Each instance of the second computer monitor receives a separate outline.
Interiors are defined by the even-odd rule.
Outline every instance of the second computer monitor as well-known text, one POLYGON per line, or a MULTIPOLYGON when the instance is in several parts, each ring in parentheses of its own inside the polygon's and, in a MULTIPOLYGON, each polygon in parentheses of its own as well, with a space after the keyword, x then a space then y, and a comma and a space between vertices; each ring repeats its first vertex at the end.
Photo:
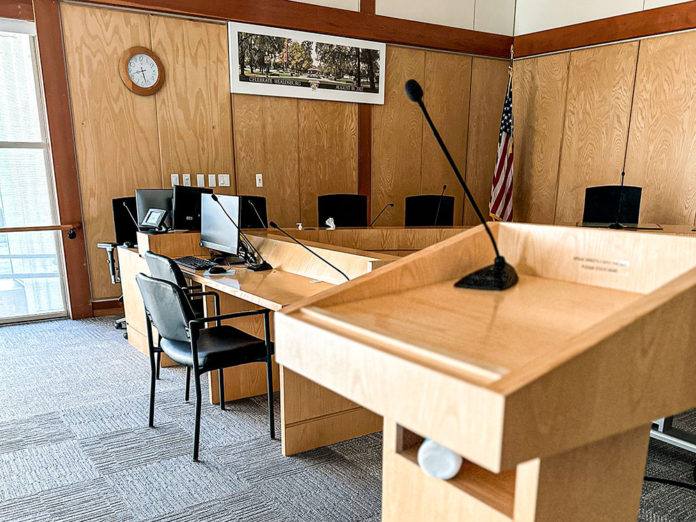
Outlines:
MULTIPOLYGON (((202 194, 201 199, 201 246, 223 253, 237 255, 239 244, 239 230, 231 221, 217 202, 212 199, 212 194, 202 194)), ((239 224, 240 214, 239 196, 216 195, 219 202, 235 223, 239 224)))
POLYGON ((201 224, 201 196, 204 194, 213 194, 213 189, 178 185, 173 186, 173 228, 183 230, 200 230, 201 224))
MULTIPOLYGON (((136 189, 136 197, 137 217, 138 225, 142 226, 145 218, 150 209, 161 209, 166 211, 171 215, 172 205, 172 198, 173 194, 172 189, 136 189)), ((171 228, 171 221, 170 216, 164 222, 165 228, 171 228)))

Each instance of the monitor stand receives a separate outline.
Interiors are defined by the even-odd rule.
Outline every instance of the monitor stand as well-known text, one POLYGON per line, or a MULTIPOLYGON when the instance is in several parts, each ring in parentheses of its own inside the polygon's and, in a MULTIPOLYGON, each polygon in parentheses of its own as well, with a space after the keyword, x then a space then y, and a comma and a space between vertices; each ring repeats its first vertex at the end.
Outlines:
POLYGON ((584 222, 578 222, 577 226, 583 227, 600 228, 620 229, 635 230, 660 230, 664 229, 658 224, 652 223, 606 223, 584 222))

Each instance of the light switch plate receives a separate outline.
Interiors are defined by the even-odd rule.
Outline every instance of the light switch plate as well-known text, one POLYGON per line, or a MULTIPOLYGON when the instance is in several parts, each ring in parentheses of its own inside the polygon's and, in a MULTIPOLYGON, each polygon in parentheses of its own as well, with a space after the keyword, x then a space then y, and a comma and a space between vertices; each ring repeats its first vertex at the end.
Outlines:
POLYGON ((214 174, 209 174, 208 177, 208 183, 209 187, 216 187, 216 175, 214 174))
POLYGON ((259 188, 263 187, 263 177, 262 173, 257 173, 256 176, 256 187, 259 188))
POLYGON ((230 179, 229 174, 219 174, 218 176, 219 186, 222 187, 229 187, 230 185, 230 179))
POLYGON ((203 174, 197 174, 197 186, 200 187, 205 187, 205 175, 203 174))
POLYGON ((180 184, 179 179, 179 174, 177 173, 173 173, 169 176, 171 176, 171 186, 173 187, 180 184))
POLYGON ((183 185, 186 186, 191 186, 191 175, 189 174, 183 174, 182 177, 183 185))

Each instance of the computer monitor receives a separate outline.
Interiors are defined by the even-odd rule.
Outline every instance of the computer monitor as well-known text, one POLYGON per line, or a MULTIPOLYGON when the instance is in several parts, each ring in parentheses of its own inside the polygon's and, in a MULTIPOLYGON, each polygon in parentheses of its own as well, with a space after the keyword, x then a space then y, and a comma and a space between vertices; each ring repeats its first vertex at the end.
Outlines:
POLYGON ((121 198, 116 198, 112 200, 112 204, 115 238, 117 244, 122 245, 127 242, 135 245, 137 242, 137 234, 138 228, 134 220, 137 213, 135 197, 125 197, 121 198))
POLYGON ((262 196, 258 196, 240 195, 241 220, 240 225, 242 229, 253 228, 251 229, 268 228, 268 223, 266 202, 266 198, 262 196))
POLYGON ((171 219, 172 201, 173 193, 172 189, 136 189, 136 197, 137 217, 138 223, 142 228, 144 220, 147 215, 149 210, 154 208, 159 209, 166 210, 168 215, 163 224, 166 228, 171 228, 171 219))
POLYGON ((617 222, 623 224, 638 224, 640 207, 642 188, 634 186, 607 185, 586 188, 582 224, 594 224, 600 226, 604 224, 611 224, 617 222))
MULTIPOLYGON (((239 244, 239 230, 228 218, 218 203, 212 200, 212 194, 202 194, 201 199, 201 246, 223 253, 237 255, 239 244)), ((239 224, 240 216, 239 196, 217 195, 217 199, 235 223, 239 224)))
POLYGON ((201 224, 201 194, 213 194, 212 189, 179 185, 173 186, 172 215, 172 225, 174 229, 185 230, 200 230, 201 224))

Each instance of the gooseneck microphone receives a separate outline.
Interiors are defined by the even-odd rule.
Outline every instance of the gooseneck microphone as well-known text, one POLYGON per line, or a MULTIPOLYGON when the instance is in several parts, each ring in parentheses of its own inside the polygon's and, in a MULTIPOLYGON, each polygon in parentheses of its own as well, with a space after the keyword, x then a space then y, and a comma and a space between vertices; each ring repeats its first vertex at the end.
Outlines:
POLYGON ((264 223, 263 219, 262 219, 260 214, 254 204, 251 200, 247 200, 248 203, 252 208, 260 223, 262 228, 267 229, 267 227, 264 223))
POLYGON ((447 185, 443 184, 442 190, 439 198, 435 216, 434 226, 437 226, 441 207, 442 202, 447 185))
POLYGON ((249 262, 247 257, 248 269, 255 271, 261 271, 270 270, 273 268, 263 257, 253 244, 247 237, 235 221, 229 214, 219 200, 219 199, 215 194, 211 194, 211 199, 216 202, 230 222, 236 227, 240 235, 244 240, 243 244, 247 253, 253 257, 252 250, 262 262, 259 263, 257 259, 253 259, 254 262, 249 262))
POLYGON ((374 224, 387 209, 387 208, 394 207, 394 203, 388 203, 388 204, 383 207, 383 208, 367 227, 372 227, 374 224))
POLYGON ((123 201, 122 204, 125 209, 136 227, 137 231, 141 231, 141 228, 132 213, 130 209, 126 203, 126 201, 123 201))
POLYGON ((627 228, 619 222, 622 210, 624 197, 624 185, 625 171, 622 171, 621 176, 621 182, 619 196, 619 200, 618 204, 617 213, 614 222, 610 224, 608 228, 613 229, 620 229, 627 228))
POLYGON ((513 286, 517 283, 518 277, 514 268, 505 261, 504 257, 500 255, 497 244, 481 212, 433 122, 422 100, 424 91, 415 79, 409 79, 405 85, 406 96, 412 101, 418 104, 433 134, 464 191, 466 196, 489 237, 495 252, 494 264, 486 267, 466 276, 454 284, 461 288, 469 288, 483 290, 504 290, 513 286))
POLYGON ((269 225, 273 228, 277 230, 302 247, 311 253, 325 263, 342 275, 346 280, 350 281, 350 278, 342 271, 323 257, 318 254, 298 240, 291 235, 287 232, 279 227, 274 221, 270 221, 269 225))

